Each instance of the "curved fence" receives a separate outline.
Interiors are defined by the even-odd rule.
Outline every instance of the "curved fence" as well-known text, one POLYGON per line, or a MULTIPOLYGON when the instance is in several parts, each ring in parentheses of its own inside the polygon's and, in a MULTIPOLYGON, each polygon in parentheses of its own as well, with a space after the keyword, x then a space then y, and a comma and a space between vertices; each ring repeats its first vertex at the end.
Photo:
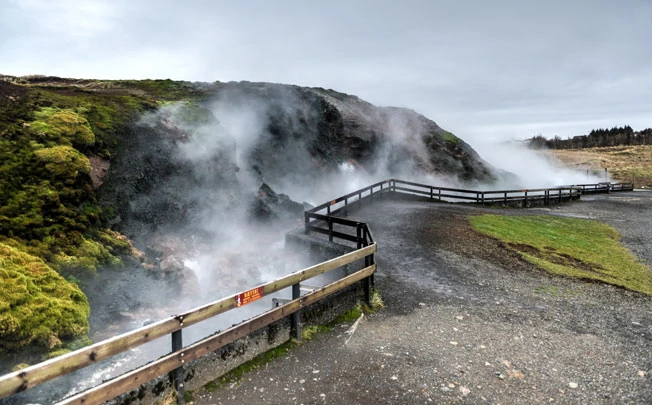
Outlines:
POLYGON ((314 232, 328 236, 329 242, 342 241, 355 244, 355 250, 281 278, 157 322, 30 367, 0 377, 0 399, 16 394, 162 337, 170 336, 172 352, 144 366, 140 367, 79 394, 62 400, 58 404, 98 404, 112 399, 162 375, 172 373, 179 400, 183 399, 183 369, 184 365, 285 317, 291 317, 292 335, 299 337, 299 316, 302 309, 355 283, 362 282, 366 300, 370 300, 376 266, 374 256, 377 247, 368 224, 338 216, 384 195, 389 193, 416 196, 435 201, 465 202, 485 205, 517 203, 525 208, 535 201, 547 205, 577 199, 584 193, 622 191, 630 191, 634 186, 630 183, 603 183, 541 189, 484 191, 438 187, 389 178, 305 211, 305 233, 314 232), (292 299, 235 326, 214 334, 188 346, 183 346, 183 329, 264 297, 269 294, 292 287, 292 299), (301 296, 300 282, 364 259, 362 269, 301 296))

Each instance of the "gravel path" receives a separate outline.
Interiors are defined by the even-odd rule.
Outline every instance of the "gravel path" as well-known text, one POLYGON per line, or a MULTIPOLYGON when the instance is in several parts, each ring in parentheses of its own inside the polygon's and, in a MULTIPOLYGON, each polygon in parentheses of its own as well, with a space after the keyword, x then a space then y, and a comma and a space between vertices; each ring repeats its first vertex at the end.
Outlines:
POLYGON ((379 244, 377 284, 387 308, 362 319, 353 333, 348 333, 352 325, 342 325, 296 348, 287 355, 247 375, 237 384, 219 387, 215 392, 194 392, 195 404, 422 404, 426 403, 501 404, 652 404, 652 298, 611 286, 552 277, 521 260, 494 240, 473 233, 465 218, 483 211, 511 215, 543 214, 595 218, 615 226, 623 235, 623 242, 644 261, 652 262, 652 192, 633 192, 591 197, 558 208, 521 210, 484 209, 466 206, 385 200, 354 215, 369 223, 379 244))

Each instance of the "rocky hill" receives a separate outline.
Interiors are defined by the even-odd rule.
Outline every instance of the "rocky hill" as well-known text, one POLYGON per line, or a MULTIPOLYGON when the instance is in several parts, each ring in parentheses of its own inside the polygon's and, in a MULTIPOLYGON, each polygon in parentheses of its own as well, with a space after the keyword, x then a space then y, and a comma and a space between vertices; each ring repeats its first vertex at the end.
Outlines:
POLYGON ((232 238, 233 231, 255 221, 300 220, 302 206, 292 201, 320 202, 371 181, 391 176, 436 178, 451 184, 496 181, 498 175, 468 144, 412 110, 375 106, 356 97, 331 90, 264 83, 191 83, 166 80, 116 81, 78 80, 36 76, 19 78, 0 76, 0 280, 0 354, 28 347, 43 347, 47 351, 64 350, 89 331, 89 307, 99 323, 151 298, 142 284, 173 281, 186 289, 194 281, 179 252, 195 252, 208 243, 232 238), (127 274, 138 279, 140 293, 135 296, 121 292, 119 277, 106 275, 127 274), (122 293, 120 300, 113 299, 112 293, 122 293))

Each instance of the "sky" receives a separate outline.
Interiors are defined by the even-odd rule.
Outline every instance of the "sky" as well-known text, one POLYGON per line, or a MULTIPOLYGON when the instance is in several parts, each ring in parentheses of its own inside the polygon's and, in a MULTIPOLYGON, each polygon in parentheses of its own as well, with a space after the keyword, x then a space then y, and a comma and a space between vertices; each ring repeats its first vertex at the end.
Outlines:
POLYGON ((109 79, 167 79, 194 81, 265 81, 329 88, 358 96, 377 105, 392 105, 414 109, 475 146, 482 143, 527 138, 537 135, 567 137, 587 133, 593 128, 631 125, 635 130, 652 127, 652 0, 540 0, 469 0, 465 1, 423 0, 335 0, 323 1, 295 0, 79 0, 0 0, 0 74, 17 76, 39 74, 78 78, 109 79))

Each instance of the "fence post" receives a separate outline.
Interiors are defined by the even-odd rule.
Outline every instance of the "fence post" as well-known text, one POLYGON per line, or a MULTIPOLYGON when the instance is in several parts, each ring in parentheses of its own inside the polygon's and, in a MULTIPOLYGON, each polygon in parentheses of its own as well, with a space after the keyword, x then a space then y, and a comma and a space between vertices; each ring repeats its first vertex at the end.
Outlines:
POLYGON ((344 201, 344 215, 345 217, 348 216, 348 198, 345 198, 344 201))
MULTIPOLYGON (((296 338, 294 339, 300 340, 301 336, 300 323, 301 314, 301 310, 298 310, 291 315, 291 327, 290 336, 296 338)), ((300 291, 300 285, 301 284, 297 283, 292 286, 292 300, 299 299, 301 294, 300 291)))
POLYGON ((430 187, 430 197, 431 201, 433 199, 434 189, 431 185, 430 187))
MULTIPOLYGON (((174 385, 177 395, 177 404, 184 404, 184 390, 183 379, 184 369, 183 365, 174 370, 172 374, 174 385)), ((182 338, 182 331, 181 329, 172 333, 172 352, 180 351, 183 347, 182 338)), ((180 326, 184 325, 183 324, 183 318, 179 317, 180 326)), ((181 360, 181 364, 185 361, 181 360)))
POLYGON ((304 216, 305 226, 304 230, 305 234, 309 234, 309 222, 310 218, 309 217, 309 213, 306 211, 304 211, 304 216))
MULTIPOLYGON (((367 228, 365 223, 365 225, 358 223, 357 226, 357 235, 358 241, 357 243, 358 249, 368 246, 367 228)), ((370 276, 363 279, 363 287, 365 296, 365 300, 368 305, 371 306, 371 289, 372 283, 371 276, 370 276)), ((364 262, 365 267, 371 266, 370 257, 365 255, 364 262)))
POLYGON ((333 242, 333 222, 332 217, 329 217, 328 221, 328 225, 329 233, 328 232, 329 238, 329 242, 333 242))
POLYGON ((440 202, 441 200, 441 188, 438 188, 438 198, 440 202))

